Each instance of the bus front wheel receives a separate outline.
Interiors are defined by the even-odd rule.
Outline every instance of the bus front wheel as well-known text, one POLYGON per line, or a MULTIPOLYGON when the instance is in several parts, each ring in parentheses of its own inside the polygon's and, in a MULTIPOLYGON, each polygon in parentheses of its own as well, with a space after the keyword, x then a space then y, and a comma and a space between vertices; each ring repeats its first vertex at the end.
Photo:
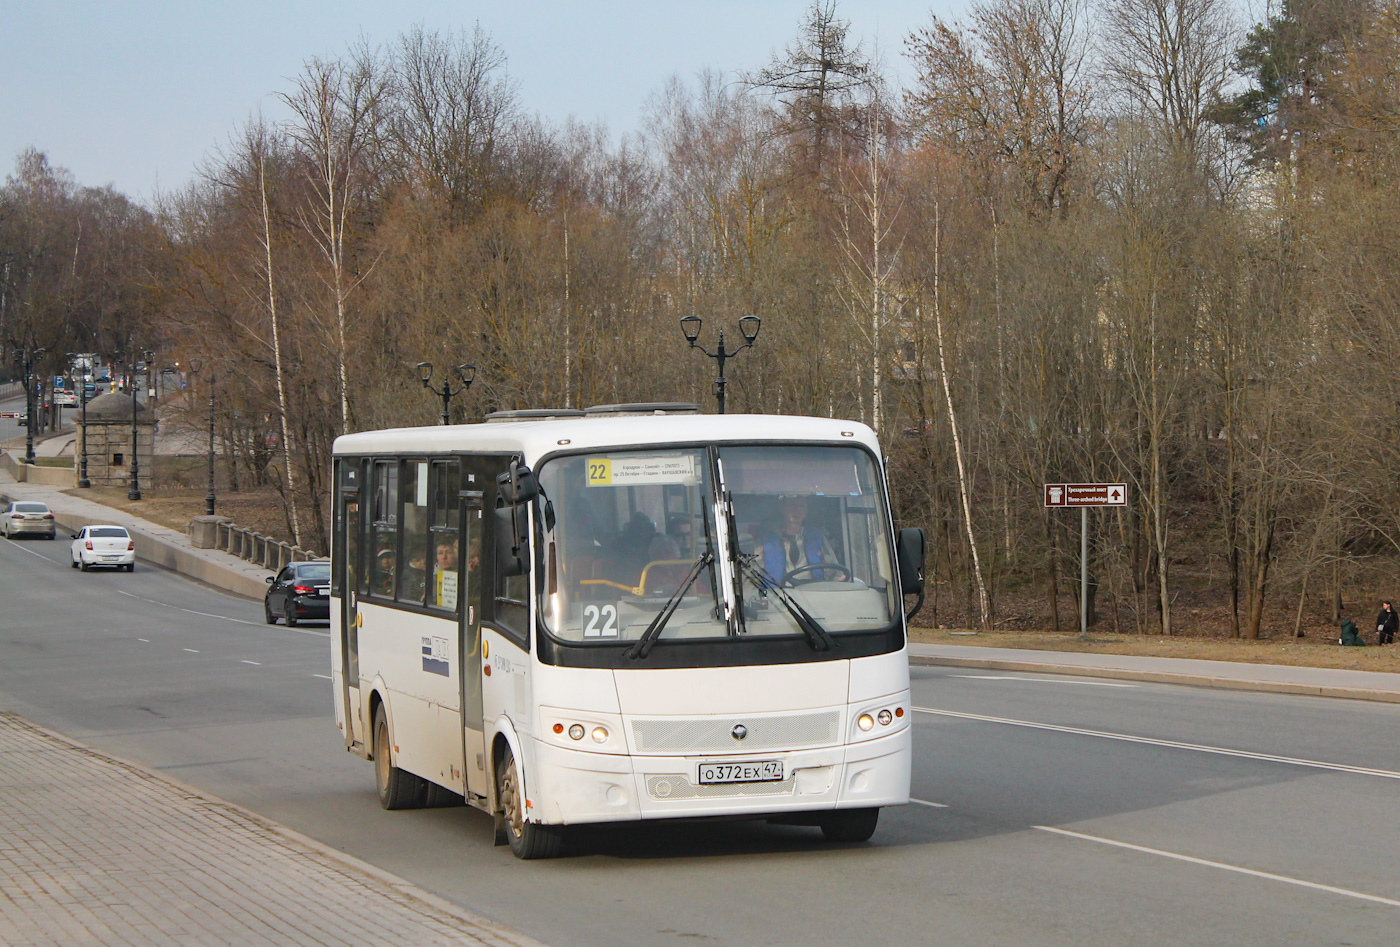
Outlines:
POLYGON ((864 842, 871 838, 876 828, 879 814, 879 808, 866 808, 862 809, 841 809, 823 815, 820 824, 824 836, 827 840, 835 842, 864 842))
POLYGON ((562 838, 558 829, 550 828, 527 822, 524 816, 524 803, 518 768, 511 749, 507 746, 498 769, 498 798, 502 813, 507 840, 514 856, 524 859, 552 858, 558 856, 562 847, 562 838))
POLYGON ((392 750, 386 714, 381 704, 374 714, 373 745, 377 791, 381 806, 387 810, 421 807, 421 801, 426 794, 426 782, 419 777, 393 765, 392 750))

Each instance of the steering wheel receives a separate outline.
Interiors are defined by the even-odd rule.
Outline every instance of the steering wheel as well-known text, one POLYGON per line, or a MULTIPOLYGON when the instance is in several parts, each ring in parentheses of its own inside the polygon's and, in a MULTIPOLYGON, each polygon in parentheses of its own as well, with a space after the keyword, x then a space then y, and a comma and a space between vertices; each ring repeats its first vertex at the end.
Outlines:
POLYGON ((803 582, 794 581, 797 576, 822 570, 833 570, 841 575, 841 581, 852 581, 853 573, 851 569, 839 563, 825 563, 819 562, 799 566, 785 573, 779 585, 786 586, 804 585, 819 581, 831 581, 826 577, 810 578, 803 582))

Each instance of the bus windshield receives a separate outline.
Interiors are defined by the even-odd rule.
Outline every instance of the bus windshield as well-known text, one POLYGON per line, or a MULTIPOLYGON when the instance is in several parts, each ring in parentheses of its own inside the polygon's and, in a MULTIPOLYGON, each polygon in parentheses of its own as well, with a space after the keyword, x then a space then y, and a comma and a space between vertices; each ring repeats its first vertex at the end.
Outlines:
POLYGON ((898 617, 898 602, 888 539, 887 517, 872 457, 856 447, 756 446, 618 451, 553 459, 540 467, 540 483, 552 514, 545 513, 545 573, 541 586, 541 610, 547 630, 560 639, 580 643, 634 641, 642 636, 698 566, 699 574, 684 590, 657 637, 660 642, 682 639, 822 635, 887 628, 898 617))

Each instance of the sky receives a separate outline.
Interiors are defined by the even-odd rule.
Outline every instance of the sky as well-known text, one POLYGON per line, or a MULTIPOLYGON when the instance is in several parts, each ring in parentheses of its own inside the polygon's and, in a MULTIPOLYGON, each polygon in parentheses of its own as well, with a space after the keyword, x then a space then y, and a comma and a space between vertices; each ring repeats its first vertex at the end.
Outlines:
MULTIPOLYGON (((374 44, 385 44, 416 24, 450 33, 479 24, 503 50, 522 106, 550 121, 605 122, 614 137, 638 129, 644 103, 674 75, 689 80, 706 68, 726 73, 760 67, 795 37, 811 0, 404 0, 125 0, 0 0, 0 177, 10 175, 19 151, 33 146, 87 187, 110 185, 142 203, 188 185, 201 161, 226 143, 240 125, 259 113, 273 121, 286 117, 275 93, 291 90, 292 79, 311 56, 335 57, 362 36, 374 44)), ((838 0, 837 12, 869 53, 878 48, 892 78, 900 80, 911 72, 901 53, 905 35, 939 17, 964 17, 969 0, 838 0)))

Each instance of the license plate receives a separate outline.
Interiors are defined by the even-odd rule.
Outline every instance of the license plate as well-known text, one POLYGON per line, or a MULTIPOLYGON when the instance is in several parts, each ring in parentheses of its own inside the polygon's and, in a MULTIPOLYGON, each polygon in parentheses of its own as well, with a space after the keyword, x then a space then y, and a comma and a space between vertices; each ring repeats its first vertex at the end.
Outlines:
POLYGON ((781 781, 784 779, 784 765, 782 761, 742 761, 740 762, 711 762, 699 763, 696 781, 700 784, 718 784, 781 781))

